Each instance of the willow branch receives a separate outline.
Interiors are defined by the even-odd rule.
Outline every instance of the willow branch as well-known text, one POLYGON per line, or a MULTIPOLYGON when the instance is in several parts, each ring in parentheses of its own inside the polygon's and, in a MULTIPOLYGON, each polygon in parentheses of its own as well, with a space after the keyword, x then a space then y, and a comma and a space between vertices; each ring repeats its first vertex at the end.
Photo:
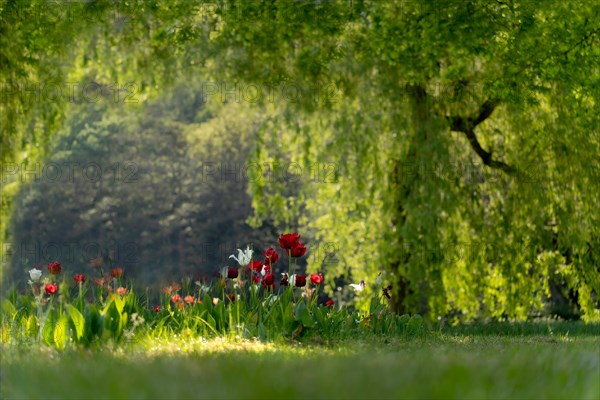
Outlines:
POLYGON ((478 140, 474 130, 477 126, 488 118, 494 111, 498 103, 492 100, 486 100, 482 105, 477 115, 470 117, 448 117, 450 124, 450 128, 454 131, 463 132, 467 138, 472 148, 481 159, 484 164, 492 168, 499 169, 510 175, 515 174, 516 170, 509 165, 501 161, 493 159, 492 154, 484 149, 483 148, 478 140))

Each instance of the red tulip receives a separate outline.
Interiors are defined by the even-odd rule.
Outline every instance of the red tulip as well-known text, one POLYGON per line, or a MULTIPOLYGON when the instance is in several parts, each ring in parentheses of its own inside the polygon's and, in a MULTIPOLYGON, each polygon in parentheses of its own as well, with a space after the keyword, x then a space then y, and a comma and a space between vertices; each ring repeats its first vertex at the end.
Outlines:
POLYGON ((335 303, 333 299, 329 299, 325 304, 327 307, 331 308, 333 307, 335 303))
POLYGON ((264 288, 268 289, 269 288, 273 288, 274 286, 275 279, 273 274, 269 273, 265 274, 262 280, 262 284, 264 288))
POLYGON ((258 260, 254 260, 249 263, 249 268, 254 271, 259 273, 262 271, 263 263, 260 261, 258 260))
POLYGON ((184 297, 184 302, 188 304, 193 304, 195 300, 195 298, 193 296, 189 295, 184 297))
POLYGON ((290 256, 296 258, 301 257, 306 253, 306 249, 307 250, 305 245, 301 243, 298 243, 296 246, 291 249, 290 256))
POLYGON ((58 289, 57 284, 55 283, 49 283, 45 285, 45 290, 46 294, 51 295, 56 293, 58 289))
POLYGON ((173 303, 177 303, 181 302, 181 296, 178 294, 174 294, 176 295, 171 296, 171 300, 173 303))
POLYGON ((123 274, 123 269, 121 268, 114 268, 116 269, 112 269, 110 273, 112 278, 120 278, 123 274))
POLYGON ((170 295, 174 292, 175 292, 181 289, 182 287, 180 284, 173 282, 171 284, 162 288, 162 291, 167 294, 170 295))
POLYGON ((295 286, 298 287, 302 287, 306 286, 306 275, 296 275, 295 280, 295 286))
POLYGON ((61 264, 58 262, 52 262, 48 264, 48 269, 50 273, 56 275, 60 273, 61 271, 61 264))
POLYGON ((75 274, 74 279, 76 283, 80 283, 82 284, 84 283, 86 278, 84 274, 75 274))
POLYGON ((277 252, 272 248, 270 248, 266 250, 264 254, 265 258, 265 264, 270 265, 271 265, 277 262, 279 257, 277 252))
POLYGON ((256 275, 256 274, 252 276, 252 280, 253 284, 258 284, 261 282, 261 278, 260 275, 256 275))
POLYGON ((157 313, 159 313, 161 310, 161 306, 157 305, 153 306, 154 311, 157 313))
POLYGON ((229 267, 227 271, 227 277, 230 279, 234 279, 238 277, 239 273, 239 272, 238 268, 233 267, 229 267))
POLYGON ((121 296, 123 296, 127 294, 127 289, 123 287, 118 287, 116 290, 117 294, 121 296))
POLYGON ((236 298, 235 294, 230 294, 227 296, 231 302, 234 302, 236 298))
POLYGON ((311 274, 310 277, 310 282, 315 285, 321 284, 323 280, 323 278, 322 274, 311 274))
POLYGON ((288 276, 287 274, 283 274, 283 276, 280 282, 280 286, 288 286, 289 284, 288 280, 288 276))
POLYGON ((279 244, 282 249, 289 250, 293 248, 298 244, 300 239, 300 235, 296 232, 293 233, 283 234, 279 236, 279 244))
POLYGON ((105 286, 107 282, 107 278, 105 277, 103 278, 93 278, 94 282, 99 286, 105 286))

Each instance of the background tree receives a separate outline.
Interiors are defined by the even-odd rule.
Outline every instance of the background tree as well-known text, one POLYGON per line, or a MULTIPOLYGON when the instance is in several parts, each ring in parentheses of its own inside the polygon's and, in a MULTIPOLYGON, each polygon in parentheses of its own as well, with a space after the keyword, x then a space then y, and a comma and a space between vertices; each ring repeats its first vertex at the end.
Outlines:
POLYGON ((310 117, 295 115, 290 122, 299 137, 295 155, 333 161, 339 166, 339 185, 310 187, 306 196, 309 221, 322 240, 339 240, 342 266, 350 266, 356 277, 385 267, 395 280, 395 304, 398 311, 426 309, 434 315, 524 317, 539 310, 549 293, 549 281, 563 282, 574 291, 586 319, 598 319, 598 215, 593 210, 598 201, 598 104, 598 9, 587 2, 573 4, 522 2, 341 2, 281 2, 235 3, 238 19, 232 2, 222 9, 223 25, 216 33, 217 61, 233 75, 250 83, 271 78, 271 84, 293 83, 307 93, 335 82, 337 103, 328 98, 315 104, 309 96, 287 106, 311 112, 310 117))
POLYGON ((101 102, 80 105, 72 114, 59 134, 46 162, 38 165, 37 176, 24 186, 15 200, 12 237, 16 244, 11 264, 15 267, 8 273, 11 279, 24 281, 27 269, 34 263, 61 260, 70 273, 90 271, 89 260, 100 256, 127 270, 128 277, 143 285, 153 285, 188 277, 212 276, 222 268, 237 248, 253 243, 257 250, 264 250, 276 233, 271 225, 265 224, 263 229, 252 229, 245 222, 251 211, 251 200, 246 191, 247 181, 243 174, 245 161, 251 150, 259 119, 234 103, 206 105, 199 90, 186 82, 175 87, 172 92, 141 107, 116 108, 101 102))
POLYGON ((588 2, 469 2, 341 1, 292 1, 195 3, 129 2, 119 5, 101 1, 79 6, 99 17, 96 24, 73 23, 78 30, 88 26, 76 39, 81 70, 104 64, 103 79, 135 77, 156 91, 178 71, 195 71, 204 66, 212 78, 230 85, 260 85, 276 95, 260 97, 269 115, 258 131, 255 160, 268 163, 280 158, 304 165, 333 165, 333 180, 320 184, 304 181, 299 192, 289 191, 290 185, 255 183, 249 188, 256 213, 255 223, 266 217, 283 222, 302 215, 304 226, 322 242, 337 242, 340 263, 330 269, 331 275, 366 276, 369 283, 382 268, 394 283, 394 305, 399 312, 427 311, 431 316, 521 318, 541 312, 549 295, 574 297, 586 320, 600 319, 598 256, 598 159, 598 8, 588 2))

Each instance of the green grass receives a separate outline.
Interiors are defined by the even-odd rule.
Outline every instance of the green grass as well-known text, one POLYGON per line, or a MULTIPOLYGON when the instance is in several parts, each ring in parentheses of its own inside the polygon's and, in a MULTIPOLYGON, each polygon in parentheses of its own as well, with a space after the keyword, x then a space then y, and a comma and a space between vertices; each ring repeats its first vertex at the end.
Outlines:
POLYGON ((35 346, 30 348, 5 346, 2 350, 1 393, 3 398, 251 398, 444 398, 467 399, 495 398, 544 399, 600 399, 600 345, 599 326, 568 323, 543 324, 499 325, 483 325, 451 329, 431 334, 426 338, 379 337, 338 341, 326 341, 264 343, 249 341, 236 342, 177 337, 130 345, 106 345, 98 349, 69 348, 61 352, 48 347, 35 346))

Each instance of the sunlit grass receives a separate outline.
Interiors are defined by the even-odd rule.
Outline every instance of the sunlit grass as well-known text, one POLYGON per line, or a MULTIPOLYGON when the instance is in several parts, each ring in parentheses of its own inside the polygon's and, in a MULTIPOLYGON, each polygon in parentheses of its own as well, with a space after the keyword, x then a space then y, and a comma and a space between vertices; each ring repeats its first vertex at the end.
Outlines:
POLYGON ((83 292, 89 287, 80 282, 73 292, 66 283, 61 283, 62 293, 32 288, 32 293, 23 295, 14 291, 2 301, 0 309, 2 363, 0 371, 0 398, 75 398, 210 398, 444 398, 465 399, 495 398, 600 399, 600 325, 543 319, 522 323, 478 323, 448 327, 443 320, 434 323, 416 315, 397 315, 390 310, 385 290, 374 294, 366 309, 360 310, 319 302, 317 293, 322 281, 319 274, 311 284, 281 286, 275 291, 271 281, 259 285, 252 278, 264 279, 270 273, 254 272, 242 279, 237 268, 230 268, 215 282, 192 289, 171 284, 159 305, 150 306, 146 298, 120 286, 121 271, 111 277, 112 293, 105 293, 102 285, 89 289, 96 294, 87 300, 83 292))
MULTIPOLYGON (((422 338, 376 337, 365 339, 260 342, 256 340, 232 340, 177 336, 169 339, 162 338, 122 345, 108 343, 97 349, 73 347, 61 351, 45 346, 5 346, 2 350, 2 396, 6 398, 326 398, 499 398, 596 399, 600 397, 600 337, 592 333, 577 335, 472 335, 448 332, 434 333, 422 338)), ((561 324, 562 329, 567 329, 569 324, 561 324)))

